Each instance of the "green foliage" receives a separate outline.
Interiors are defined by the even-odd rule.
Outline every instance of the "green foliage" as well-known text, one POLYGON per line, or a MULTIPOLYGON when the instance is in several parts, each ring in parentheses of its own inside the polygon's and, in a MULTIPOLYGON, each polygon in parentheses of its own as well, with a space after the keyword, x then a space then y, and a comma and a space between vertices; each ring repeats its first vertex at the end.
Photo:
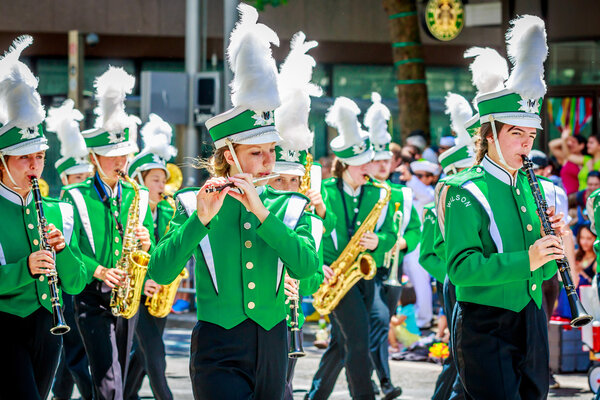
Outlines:
POLYGON ((249 3, 253 5, 260 11, 264 10, 264 9, 266 5, 270 5, 274 7, 287 3, 287 0, 254 0, 249 2, 249 3))

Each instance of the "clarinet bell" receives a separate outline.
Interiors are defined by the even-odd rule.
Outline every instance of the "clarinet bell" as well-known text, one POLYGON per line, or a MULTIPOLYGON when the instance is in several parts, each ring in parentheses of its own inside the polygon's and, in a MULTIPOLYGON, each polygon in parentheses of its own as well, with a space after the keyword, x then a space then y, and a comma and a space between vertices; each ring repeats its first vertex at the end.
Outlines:
POLYGON ((70 331, 70 327, 67 325, 63 315, 61 307, 53 307, 53 326, 49 331, 54 335, 62 335, 67 333, 70 331))
POLYGON ((570 322, 570 325, 575 328, 579 328, 584 326, 593 321, 593 317, 587 313, 579 299, 574 302, 575 307, 571 309, 572 314, 572 318, 570 322))
POLYGON ((291 330, 290 341, 288 353, 288 358, 298 358, 303 357, 306 355, 302 347, 301 342, 301 337, 300 339, 301 331, 298 329, 294 330, 291 330))

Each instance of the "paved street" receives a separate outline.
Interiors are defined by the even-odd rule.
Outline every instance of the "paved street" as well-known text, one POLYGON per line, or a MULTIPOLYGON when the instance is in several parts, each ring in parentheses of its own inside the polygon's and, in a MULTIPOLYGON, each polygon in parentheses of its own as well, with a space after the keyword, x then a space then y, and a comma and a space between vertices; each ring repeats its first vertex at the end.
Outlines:
MULTIPOLYGON (((168 360, 167 376, 175 399, 187 400, 192 399, 191 386, 188 369, 189 351, 189 344, 191 328, 182 326, 167 329, 165 336, 167 346, 168 360)), ((404 391, 401 399, 429 399, 432 395, 434 384, 441 367, 434 364, 422 362, 392 361, 391 366, 393 381, 401 385, 404 391)), ((311 345, 306 345, 307 356, 299 360, 296 369, 295 382, 295 399, 302 399, 309 387, 312 376, 318 365, 322 352, 311 345)), ((588 388, 586 375, 581 374, 573 375, 558 375, 557 379, 561 385, 561 389, 551 392, 549 399, 592 399, 592 395, 588 388)), ((331 399, 335 400, 350 399, 344 376, 340 375, 331 399)), ((140 394, 143 399, 149 399, 154 398, 146 379, 140 394)))

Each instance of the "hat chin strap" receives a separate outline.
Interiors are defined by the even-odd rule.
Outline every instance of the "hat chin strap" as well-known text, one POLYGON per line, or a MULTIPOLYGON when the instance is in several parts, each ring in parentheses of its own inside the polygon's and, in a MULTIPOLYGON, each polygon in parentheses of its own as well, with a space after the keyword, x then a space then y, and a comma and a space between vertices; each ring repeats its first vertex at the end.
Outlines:
POLYGON ((1 154, 0 152, 0 158, 3 165, 7 173, 10 180, 13 184, 15 189, 22 190, 22 189, 15 181, 11 174, 5 161, 4 154, 1 154))
POLYGON ((230 139, 225 139, 225 142, 229 149, 232 155, 235 165, 239 172, 239 173, 243 173, 243 171, 240 164, 233 146, 233 144, 230 139))
POLYGON ((101 178, 108 178, 108 177, 103 170, 94 152, 91 152, 91 154, 94 159, 96 166, 97 169, 100 174, 101 178))
POLYGON ((499 160, 503 167, 510 171, 515 171, 516 169, 509 166, 505 160, 499 144, 498 136, 495 125, 495 121, 493 115, 490 115, 489 118, 490 123, 492 128, 493 136, 495 147, 499 157, 499 160))

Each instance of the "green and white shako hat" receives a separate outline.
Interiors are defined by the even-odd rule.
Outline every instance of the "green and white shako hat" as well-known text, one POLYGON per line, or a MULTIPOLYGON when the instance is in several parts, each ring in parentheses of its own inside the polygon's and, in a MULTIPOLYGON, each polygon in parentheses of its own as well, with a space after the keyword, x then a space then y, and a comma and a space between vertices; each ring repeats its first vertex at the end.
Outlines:
POLYGON ((388 123, 391 117, 390 110, 382 102, 381 95, 376 92, 372 92, 371 99, 373 104, 368 109, 365 114, 364 121, 364 125, 368 128, 374 152, 374 156, 373 160, 387 160, 392 159, 393 155, 390 149, 390 145, 392 138, 388 130, 388 123))
POLYGON ((298 32, 291 38, 290 52, 280 67, 279 80, 279 90, 281 98, 281 105, 275 111, 275 126, 282 139, 276 147, 276 162, 273 171, 277 173, 304 176, 306 161, 309 150, 313 145, 314 134, 308 126, 311 102, 310 96, 318 97, 322 96, 322 89, 311 82, 313 69, 317 62, 306 52, 319 44, 315 41, 305 42, 306 37, 303 32, 298 32))
POLYGON ((131 94, 135 83, 135 78, 120 67, 109 66, 108 70, 95 79, 94 85, 96 92, 95 97, 98 102, 98 106, 94 111, 97 116, 94 128, 82 132, 87 148, 93 153, 109 157, 128 155, 137 151, 137 127, 141 122, 139 118, 125 113, 125 99, 127 94, 131 94))
POLYGON ((84 140, 80 130, 79 124, 84 118, 81 112, 74 108, 74 103, 72 99, 66 99, 60 107, 52 108, 48 111, 48 116, 46 119, 46 127, 49 132, 55 132, 61 144, 60 153, 62 157, 54 163, 59 176, 93 172, 93 166, 88 160, 88 151, 84 140))
POLYGON ((137 179, 141 184, 143 181, 141 174, 142 172, 153 169, 163 169, 169 179, 169 173, 166 164, 170 159, 177 155, 177 149, 171 145, 172 135, 172 126, 155 113, 149 114, 149 121, 141 128, 141 135, 144 146, 143 150, 131 160, 128 170, 128 175, 137 179))
POLYGON ((548 49, 544 22, 538 16, 526 15, 510 21, 512 26, 507 33, 507 53, 513 65, 513 69, 503 89, 481 95, 476 98, 481 124, 495 120, 510 125, 542 129, 540 114, 542 107, 542 101, 546 91, 546 85, 544 81, 544 68, 543 64, 547 57, 548 49))
MULTIPOLYGON (((474 58, 469 67, 472 74, 472 83, 477 89, 477 93, 473 101, 473 107, 478 111, 477 104, 478 100, 483 94, 500 91, 504 88, 504 82, 508 79, 509 75, 508 64, 505 58, 500 55, 494 48, 471 47, 464 54, 464 58, 474 58)), ((477 113, 465 123, 465 127, 470 136, 474 136, 481 125, 480 120, 480 115, 477 113)))
POLYGON ((333 152, 343 163, 353 166, 357 166, 365 164, 373 160, 374 152, 371 143, 369 134, 362 130, 358 118, 360 110, 356 103, 350 99, 342 96, 337 98, 326 114, 326 124, 338 130, 338 135, 330 142, 330 146, 333 152))
POLYGON ((38 81, 30 70, 19 58, 23 50, 33 43, 33 38, 27 34, 16 39, 0 61, 0 94, 0 155, 25 155, 48 149, 47 141, 42 127, 42 123, 45 117, 45 113, 40 96, 37 91, 38 81))
POLYGON ((444 152, 439 156, 438 160, 444 172, 448 174, 452 172, 456 172, 456 169, 470 167, 475 163, 473 139, 466 130, 466 122, 472 118, 473 113, 468 101, 463 97, 457 94, 449 92, 446 97, 445 102, 446 109, 445 113, 450 115, 452 131, 457 135, 454 146, 444 152))
POLYGON ((227 56, 230 67, 234 75, 231 85, 231 100, 234 108, 207 120, 205 124, 217 149, 224 147, 228 142, 242 144, 261 144, 275 142, 279 142, 281 139, 275 128, 274 111, 280 104, 280 98, 278 88, 276 65, 271 53, 270 44, 279 45, 279 39, 276 33, 264 24, 257 23, 258 13, 255 8, 241 2, 238 7, 240 14, 240 19, 231 33, 227 56))

